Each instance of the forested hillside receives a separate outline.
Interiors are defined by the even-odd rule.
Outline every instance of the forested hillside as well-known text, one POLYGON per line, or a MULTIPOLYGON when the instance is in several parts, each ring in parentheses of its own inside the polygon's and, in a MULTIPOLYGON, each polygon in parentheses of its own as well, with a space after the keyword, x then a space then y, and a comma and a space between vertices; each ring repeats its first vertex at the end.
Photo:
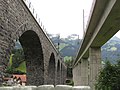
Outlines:
MULTIPOLYGON (((77 51, 78 51, 82 41, 83 40, 79 39, 77 34, 74 34, 70 35, 66 38, 58 38, 57 34, 56 36, 51 34, 50 35, 50 36, 52 40, 56 46, 57 48, 58 46, 58 42, 59 44, 59 50, 62 56, 65 57, 75 57, 77 53, 77 51)), ((107 43, 103 45, 101 49, 102 53, 102 60, 104 61, 108 60, 112 63, 114 63, 118 60, 120 59, 120 39, 114 36, 114 37, 110 39, 107 43)))
MULTIPOLYGON (((61 54, 61 56, 65 57, 65 59, 69 59, 73 57, 75 58, 76 55, 78 51, 82 41, 82 40, 78 38, 80 37, 76 34, 69 35, 68 37, 64 38, 60 38, 60 35, 57 35, 49 34, 49 36, 55 45, 57 49, 58 48, 61 54)), ((102 46, 101 50, 102 52, 101 56, 103 61, 109 60, 110 62, 115 63, 115 61, 119 60, 120 58, 120 39, 116 37, 112 37, 107 43, 102 46)), ((20 43, 18 42, 16 42, 15 50, 16 49, 20 49, 21 47, 20 43)))

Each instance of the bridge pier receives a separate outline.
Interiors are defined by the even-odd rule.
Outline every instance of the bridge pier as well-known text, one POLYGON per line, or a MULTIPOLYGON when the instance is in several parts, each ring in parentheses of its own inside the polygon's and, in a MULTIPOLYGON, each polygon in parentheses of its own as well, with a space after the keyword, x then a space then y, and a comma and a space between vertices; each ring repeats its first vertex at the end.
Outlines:
POLYGON ((73 75, 74 85, 77 86, 88 86, 88 59, 82 59, 81 62, 79 62, 77 66, 73 69, 73 75))
POLYGON ((90 79, 89 83, 91 87, 91 90, 95 90, 95 85, 97 77, 101 68, 101 48, 99 47, 94 47, 96 48, 91 47, 89 50, 89 56, 90 62, 89 60, 90 68, 90 79))
POLYGON ((80 79, 81 75, 81 63, 78 63, 76 67, 74 67, 73 72, 73 77, 74 85, 76 86, 80 86, 81 82, 81 77, 80 79))
POLYGON ((88 86, 88 59, 82 59, 81 62, 81 86, 88 86))

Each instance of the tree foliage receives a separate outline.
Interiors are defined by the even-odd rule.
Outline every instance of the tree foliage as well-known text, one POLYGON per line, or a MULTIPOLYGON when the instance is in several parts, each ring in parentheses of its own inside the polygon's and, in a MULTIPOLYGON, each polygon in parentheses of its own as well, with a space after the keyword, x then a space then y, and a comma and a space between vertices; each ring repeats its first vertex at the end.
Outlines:
POLYGON ((26 60, 24 59, 24 52, 23 52, 23 49, 15 49, 12 52, 11 56, 10 56, 10 59, 8 64, 8 66, 6 70, 6 72, 12 74, 14 73, 14 74, 23 74, 27 72, 24 70, 25 69, 25 65, 23 63, 26 60), (24 65, 24 67, 23 66, 24 65), (21 68, 22 67, 22 68, 21 68), (24 68, 24 69, 23 68, 24 68))
POLYGON ((24 61, 24 54, 23 49, 14 49, 13 52, 14 56, 13 54, 12 67, 16 68, 20 66, 19 65, 24 61))
POLYGON ((101 71, 96 84, 96 90, 120 90, 120 62, 119 60, 117 64, 111 64, 108 60, 105 65, 105 66, 102 71, 101 71))
POLYGON ((64 56, 64 61, 67 67, 72 67, 73 60, 72 57, 70 57, 66 56, 65 58, 64 56))
POLYGON ((73 58, 71 57, 66 56, 65 58, 64 56, 64 61, 67 67, 67 78, 72 78, 73 77, 72 72, 72 68, 73 58))

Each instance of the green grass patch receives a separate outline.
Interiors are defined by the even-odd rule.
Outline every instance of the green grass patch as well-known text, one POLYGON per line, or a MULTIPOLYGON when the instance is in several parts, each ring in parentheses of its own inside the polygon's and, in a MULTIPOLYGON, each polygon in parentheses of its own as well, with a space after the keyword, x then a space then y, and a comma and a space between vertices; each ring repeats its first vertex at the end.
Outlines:
POLYGON ((25 61, 21 63, 17 69, 16 67, 16 72, 17 70, 25 73, 26 73, 26 62, 25 61))

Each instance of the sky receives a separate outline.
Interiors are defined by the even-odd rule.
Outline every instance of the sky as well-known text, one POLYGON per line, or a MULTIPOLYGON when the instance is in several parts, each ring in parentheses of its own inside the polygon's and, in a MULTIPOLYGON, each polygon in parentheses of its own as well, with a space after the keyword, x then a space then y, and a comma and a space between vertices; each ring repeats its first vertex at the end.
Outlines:
MULTIPOLYGON (((86 27, 87 22, 89 15, 89 13, 91 9, 91 7, 93 0, 28 0, 31 1, 32 5, 34 8, 36 12, 39 16, 40 17, 40 21, 42 21, 42 25, 44 25, 44 27, 48 33, 53 34, 60 34, 61 37, 65 37, 71 34, 78 34, 81 39, 83 36, 83 8, 84 10, 84 24, 85 24, 84 26, 86 27)), ((119 37, 120 33, 120 32, 115 35, 119 37)))

